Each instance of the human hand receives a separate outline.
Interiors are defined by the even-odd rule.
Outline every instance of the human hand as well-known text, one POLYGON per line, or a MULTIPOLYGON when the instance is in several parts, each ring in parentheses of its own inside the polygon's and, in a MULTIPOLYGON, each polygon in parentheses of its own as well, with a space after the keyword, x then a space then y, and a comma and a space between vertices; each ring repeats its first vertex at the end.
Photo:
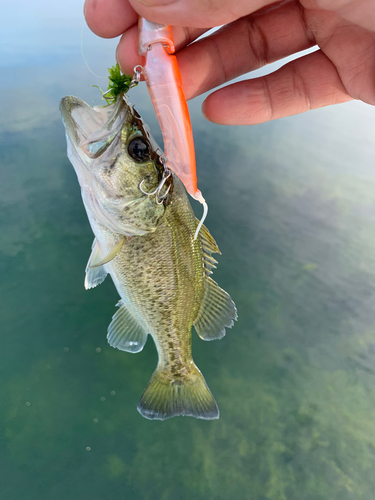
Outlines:
POLYGON ((270 5, 270 0, 141 0, 94 0, 85 0, 85 16, 90 29, 100 37, 111 38, 123 34, 118 45, 116 57, 123 71, 132 74, 134 66, 139 64, 137 20, 140 15, 152 21, 172 25, 178 60, 187 99, 195 97, 248 72, 318 44, 320 49, 290 62, 269 75, 232 84, 210 94, 203 103, 202 109, 206 118, 216 123, 233 125, 255 124, 325 106, 358 99, 375 106, 375 0, 289 0, 270 5), (196 39, 210 28, 219 25, 225 25, 214 33, 194 43, 196 39))

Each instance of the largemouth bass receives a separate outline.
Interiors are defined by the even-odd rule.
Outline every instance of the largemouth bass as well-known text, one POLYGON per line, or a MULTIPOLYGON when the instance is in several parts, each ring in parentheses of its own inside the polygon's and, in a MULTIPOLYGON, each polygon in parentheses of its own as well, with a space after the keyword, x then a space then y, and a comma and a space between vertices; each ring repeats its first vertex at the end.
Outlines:
POLYGON ((191 344, 191 325, 203 340, 219 339, 225 335, 225 328, 230 328, 237 317, 235 305, 228 294, 209 277, 217 262, 210 254, 220 253, 216 243, 204 225, 195 241, 194 234, 198 224, 181 181, 165 168, 161 151, 140 116, 129 103, 125 95, 121 94, 113 105, 92 108, 79 98, 68 96, 61 100, 60 107, 66 131, 69 158, 76 172, 81 188, 83 201, 95 238, 86 270, 85 287, 89 289, 99 285, 109 273, 121 298, 108 330, 108 341, 111 346, 133 353, 141 351, 149 334, 153 337, 159 357, 158 365, 148 384, 138 405, 138 411, 146 418, 163 420, 180 414, 205 419, 219 418, 219 409, 201 373, 192 359, 191 344))

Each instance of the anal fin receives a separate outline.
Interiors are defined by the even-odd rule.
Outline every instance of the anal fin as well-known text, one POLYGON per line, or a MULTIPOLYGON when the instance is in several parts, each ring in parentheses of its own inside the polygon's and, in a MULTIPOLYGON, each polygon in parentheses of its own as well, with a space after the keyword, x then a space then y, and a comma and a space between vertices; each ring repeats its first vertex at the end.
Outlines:
POLYGON ((103 257, 99 242, 95 238, 93 242, 91 255, 87 264, 85 272, 86 273, 84 287, 85 285, 85 289, 89 289, 93 288, 102 283, 108 274, 104 266, 96 267, 99 262, 103 259, 103 257))
POLYGON ((127 352, 136 353, 142 351, 147 339, 147 333, 134 313, 129 305, 122 300, 120 300, 117 305, 119 309, 113 317, 108 329, 108 336, 107 334, 108 343, 113 347, 127 352))
POLYGON ((199 336, 204 340, 213 340, 222 338, 225 334, 225 328, 231 328, 237 318, 237 312, 236 307, 229 294, 219 287, 217 283, 208 276, 205 279, 205 289, 203 298, 200 309, 194 324, 195 329, 199 336))

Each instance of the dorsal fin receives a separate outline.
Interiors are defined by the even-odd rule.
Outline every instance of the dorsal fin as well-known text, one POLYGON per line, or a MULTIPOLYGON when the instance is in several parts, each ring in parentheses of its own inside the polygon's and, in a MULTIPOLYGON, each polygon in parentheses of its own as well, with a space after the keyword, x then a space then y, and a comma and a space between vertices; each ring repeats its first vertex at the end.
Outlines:
POLYGON ((96 265, 103 259, 103 257, 99 242, 95 238, 92 245, 92 251, 87 264, 85 272, 86 273, 85 280, 85 288, 88 289, 93 288, 102 283, 107 276, 107 272, 104 266, 97 267, 96 265))
MULTIPOLYGON (((207 275, 212 274, 212 269, 216 268, 217 261, 210 254, 215 253, 221 254, 216 242, 210 233, 206 226, 202 225, 201 230, 200 228, 199 236, 202 246, 204 262, 205 271, 207 275)), ((196 219, 197 226, 199 223, 198 219, 196 219)))

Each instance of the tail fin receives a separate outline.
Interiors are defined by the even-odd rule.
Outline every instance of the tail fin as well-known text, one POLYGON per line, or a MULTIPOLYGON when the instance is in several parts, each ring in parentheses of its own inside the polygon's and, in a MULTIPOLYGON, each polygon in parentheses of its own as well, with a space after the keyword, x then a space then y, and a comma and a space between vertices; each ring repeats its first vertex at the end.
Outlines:
POLYGON ((164 420, 176 416, 191 416, 202 419, 210 420, 219 418, 219 409, 207 385, 203 376, 197 367, 195 367, 194 373, 185 378, 176 378, 168 372, 157 368, 147 386, 137 407, 141 415, 149 419, 164 420))

